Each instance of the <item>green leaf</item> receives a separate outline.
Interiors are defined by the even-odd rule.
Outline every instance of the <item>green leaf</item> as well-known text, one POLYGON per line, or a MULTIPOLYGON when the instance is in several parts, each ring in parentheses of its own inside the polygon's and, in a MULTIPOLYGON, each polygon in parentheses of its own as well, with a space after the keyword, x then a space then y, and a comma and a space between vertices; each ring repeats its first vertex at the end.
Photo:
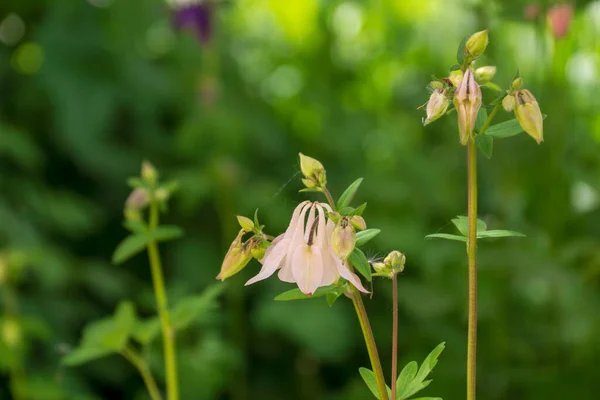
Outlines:
POLYGON ((132 332, 132 337, 140 343, 146 345, 150 343, 160 334, 161 330, 160 320, 157 317, 153 317, 144 321, 137 321, 132 332))
POLYGON ((467 39, 468 41, 468 36, 467 36, 462 39, 462 40, 459 45, 457 51, 457 63, 462 66, 464 64, 466 55, 467 55, 466 45, 467 39))
POLYGON ((326 297, 327 304, 331 307, 340 296, 345 292, 347 285, 341 285, 343 286, 339 286, 336 290, 326 293, 325 297, 326 297))
POLYGON ((62 363, 67 366, 76 366, 81 365, 86 363, 109 355, 115 352, 111 349, 100 347, 80 347, 75 349, 69 353, 62 359, 62 363))
POLYGON ((156 229, 149 233, 149 240, 155 240, 159 242, 171 240, 178 238, 183 235, 183 231, 180 227, 173 225, 164 225, 156 228, 156 229))
POLYGON ((348 261, 369 281, 373 280, 372 279, 372 274, 371 267, 366 256, 363 251, 356 247, 348 257, 348 261))
POLYGON ((356 233, 356 245, 357 247, 361 246, 365 244, 378 235, 381 231, 380 229, 365 229, 367 230, 360 231, 356 233))
POLYGON ((445 348, 445 342, 442 342, 432 350, 428 356, 425 359, 421 365, 415 379, 422 381, 428 376, 438 362, 438 358, 439 356, 445 348))
MULTIPOLYGON (((517 119, 512 119, 507 121, 496 124, 489 127, 482 136, 491 136, 498 139, 506 138, 514 136, 520 134, 523 130, 519 123, 517 119)), ((543 113, 542 118, 544 119, 548 116, 543 113)))
MULTIPOLYGON (((457 218, 450 220, 456 227, 463 236, 468 237, 468 216, 457 216, 457 218)), ((479 219, 477 221, 477 232, 479 233, 484 231, 488 228, 485 222, 479 219)))
POLYGON ((346 206, 348 207, 344 207, 340 209, 339 208, 339 213, 343 216, 347 216, 353 213, 356 209, 353 207, 346 206))
POLYGON ((422 397, 413 399, 411 400, 443 400, 442 398, 436 397, 422 397))
POLYGON ((217 297, 221 294, 225 287, 224 285, 217 284, 205 289, 201 295, 188 297, 181 299, 171 311, 171 320, 175 330, 182 330, 189 326, 191 323, 200 319, 209 311, 213 310, 217 306, 216 301, 217 297))
POLYGON ((481 87, 489 88, 490 89, 498 92, 502 92, 502 94, 503 98, 506 94, 502 88, 498 85, 492 82, 488 82, 483 84, 482 83, 481 87))
POLYGON ((493 150, 493 137, 488 135, 483 134, 485 135, 477 135, 475 138, 475 142, 478 148, 486 158, 491 159, 493 150))
POLYGON ((142 220, 126 220, 123 224, 124 227, 130 231, 134 233, 146 233, 147 231, 147 227, 146 223, 142 220))
POLYGON ((361 216, 366 208, 367 204, 366 202, 356 208, 348 214, 346 215, 351 216, 361 216))
POLYGON ((480 107, 480 108, 476 118, 475 127, 476 132, 480 132, 488 117, 487 111, 485 107, 484 106, 480 107))
POLYGON ((449 70, 451 72, 455 71, 460 69, 461 65, 457 64, 455 64, 451 66, 449 70))
POLYGON ((526 235, 522 233, 514 231, 506 230, 488 230, 490 231, 478 232, 477 238, 490 238, 511 237, 526 237, 526 235))
POLYGON ((349 186, 343 193, 340 197, 337 202, 337 209, 338 211, 349 205, 354 197, 364 178, 359 178, 351 184, 349 186))
POLYGON ((143 181, 143 180, 138 177, 130 177, 132 178, 128 178, 127 182, 128 186, 129 186, 135 189, 136 188, 146 188, 147 186, 143 181))
POLYGON ((411 361, 404 367, 397 378, 396 384, 397 388, 397 394, 401 395, 407 388, 409 384, 415 377, 417 373, 418 369, 418 365, 416 361, 411 361))
POLYGON ((455 235, 451 234, 439 233, 435 233, 437 234, 431 234, 424 237, 427 239, 433 239, 435 238, 444 239, 457 241, 466 242, 467 240, 468 239, 464 236, 455 235))
POLYGON ((142 251, 146 246, 147 241, 148 243, 148 235, 139 233, 141 234, 133 234, 126 237, 117 247, 113 255, 112 260, 114 264, 120 264, 142 251))
POLYGON ((114 328, 111 333, 104 337, 103 342, 108 346, 117 350, 122 349, 126 344, 134 328, 136 321, 136 316, 134 307, 132 302, 126 301, 119 304, 113 318, 114 328))
POLYGON ((279 301, 285 301, 306 299, 310 299, 324 296, 330 292, 334 292, 338 287, 337 285, 333 284, 328 286, 323 287, 319 287, 312 296, 307 295, 301 292, 300 289, 293 289, 280 294, 276 296, 274 300, 279 301))
MULTIPOLYGON (((377 399, 380 399, 380 395, 378 390, 376 381, 374 373, 370 370, 366 368, 362 367, 358 369, 361 376, 372 393, 377 399)), ((391 396, 391 389, 386 386, 388 393, 388 397, 391 396)))

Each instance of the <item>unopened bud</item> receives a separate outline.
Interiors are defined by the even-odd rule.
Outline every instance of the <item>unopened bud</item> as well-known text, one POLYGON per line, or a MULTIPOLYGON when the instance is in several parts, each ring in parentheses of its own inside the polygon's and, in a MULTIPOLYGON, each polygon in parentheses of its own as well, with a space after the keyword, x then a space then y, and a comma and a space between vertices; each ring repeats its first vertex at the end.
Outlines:
POLYGON ((217 279, 222 281, 240 272, 249 262, 252 258, 251 247, 247 241, 246 245, 242 243, 242 236, 246 233, 242 228, 232 243, 223 261, 220 272, 216 278, 217 279))
POLYGON ((375 262, 371 264, 373 265, 372 266, 377 273, 388 273, 390 272, 390 268, 384 263, 380 262, 375 262))
POLYGON ((333 211, 328 213, 328 216, 330 220, 337 224, 341 218, 341 215, 337 212, 333 211))
POLYGON ((543 141, 543 117, 537 101, 529 90, 524 89, 519 91, 515 92, 515 115, 521 127, 539 144, 543 141))
POLYGON ((262 263, 262 261, 265 255, 267 249, 269 245, 269 242, 262 240, 258 240, 255 245, 251 246, 251 251, 252 257, 262 263))
POLYGON ((350 222, 348 217, 342 217, 333 230, 331 238, 331 246, 336 254, 342 259, 345 260, 352 251, 354 250, 356 242, 356 233, 354 228, 350 222))
POLYGON ((305 155, 299 152, 301 172, 306 179, 303 179, 303 182, 307 188, 320 188, 325 187, 326 183, 326 173, 324 167, 321 162, 311 157, 305 155))
POLYGON ((151 163, 147 161, 143 161, 142 163, 141 174, 142 179, 148 184, 153 185, 155 184, 158 178, 158 173, 157 171, 151 163))
POLYGON ((449 79, 454 87, 457 88, 459 87, 462 81, 463 77, 463 71, 459 70, 456 70, 451 72, 448 79, 449 79))
POLYGON ((514 79, 511 85, 511 89, 514 90, 518 90, 522 88, 523 86, 523 79, 519 77, 515 79, 514 79))
POLYGON ((404 270, 404 266, 406 261, 405 255, 398 251, 393 251, 388 254, 384 260, 384 263, 388 266, 394 271, 398 272, 402 272, 404 270))
POLYGON ((237 219, 239 224, 244 231, 249 232, 253 230, 254 228, 254 222, 249 218, 242 216, 237 216, 237 219))
POLYGON ((484 67, 480 67, 475 70, 475 76, 478 81, 484 83, 489 81, 492 80, 495 75, 497 70, 496 66, 482 66, 484 67))
POLYGON ((458 120, 460 139, 460 143, 465 146, 472 134, 477 116, 482 102, 482 94, 479 86, 475 81, 472 71, 468 68, 460 85, 455 92, 453 101, 458 115, 458 120))
POLYGON ((430 83, 430 87, 435 90, 436 89, 443 89, 444 87, 444 83, 439 81, 431 81, 430 83))
POLYGON ((357 230, 365 230, 367 227, 366 222, 362 216, 352 216, 350 220, 351 223, 353 227, 357 230))
POLYGON ((5 344, 10 348, 18 346, 21 341, 22 337, 22 330, 19 322, 12 318, 6 317, 2 324, 2 338, 5 344))
POLYGON ((141 210, 149 204, 150 200, 150 196, 147 190, 143 188, 135 188, 130 194, 126 200, 125 206, 130 209, 141 210))
POLYGON ((431 95, 426 108, 427 117, 424 121, 424 126, 438 119, 443 116, 446 112, 450 103, 450 102, 446 94, 446 90, 442 89, 435 89, 431 95))
POLYGON ((487 46, 489 41, 488 34, 488 30, 483 30, 472 35, 467 41, 465 46, 470 56, 474 57, 478 57, 483 54, 487 46))
POLYGON ((502 101, 502 105, 505 111, 508 112, 512 112, 514 108, 515 104, 515 100, 513 96, 511 95, 506 95, 502 101))

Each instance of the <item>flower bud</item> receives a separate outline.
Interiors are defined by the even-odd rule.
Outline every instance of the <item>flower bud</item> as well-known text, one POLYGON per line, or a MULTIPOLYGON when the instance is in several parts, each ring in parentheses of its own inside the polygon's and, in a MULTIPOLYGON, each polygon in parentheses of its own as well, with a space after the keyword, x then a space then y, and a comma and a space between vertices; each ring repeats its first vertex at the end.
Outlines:
POLYGON ((475 70, 475 76, 478 81, 484 83, 489 81, 492 80, 495 75, 497 70, 496 66, 482 66, 484 67, 480 67, 475 70))
POLYGON ((258 245, 254 246, 251 247, 251 251, 252 257, 262 263, 262 261, 265 255, 266 251, 266 247, 264 247, 260 242, 258 245))
POLYGON ((455 92, 453 101, 458 115, 458 121, 460 137, 460 143, 465 146, 472 134, 479 109, 480 109, 482 101, 482 94, 479 86, 475 81, 472 71, 468 68, 460 85, 455 92))
POLYGON ((149 204, 150 200, 150 195, 146 189, 142 188, 135 188, 130 194, 126 200, 125 207, 130 209, 141 210, 145 208, 149 204))
POLYGON ((345 260, 352 251, 354 250, 356 242, 356 233, 348 217, 342 217, 333 230, 331 238, 331 245, 334 251, 340 258, 345 260))
POLYGON ((387 264, 380 262, 375 262, 373 263, 372 264, 373 269, 374 267, 375 272, 382 274, 388 274, 391 272, 389 267, 387 264))
POLYGON ((306 179, 302 180, 307 188, 314 188, 316 189, 324 187, 326 184, 326 173, 323 165, 317 160, 301 153, 299 153, 301 171, 303 175, 306 179))
POLYGON ((443 116, 446 112, 450 103, 448 98, 444 89, 435 89, 431 95, 426 108, 427 117, 424 121, 424 126, 438 119, 443 116))
POLYGON ((242 216, 237 216, 238 223, 245 232, 250 232, 254 230, 254 222, 249 218, 242 216))
POLYGON ((523 89, 514 93, 515 101, 515 115, 521 127, 539 144, 543 141, 543 118, 537 101, 529 90, 523 89))
POLYGON ((502 101, 502 105, 504 109, 506 112, 510 112, 513 111, 515 104, 515 100, 513 96, 511 95, 506 95, 502 101))
POLYGON ((403 272, 406 259, 405 255, 398 251, 393 251, 388 254, 384 260, 384 263, 388 266, 394 271, 399 272, 403 272))
POLYGON ((459 70, 456 70, 451 72, 448 79, 449 79, 454 87, 457 88, 459 87, 461 82, 462 82, 463 76, 463 71, 459 70))
POLYGON ((242 238, 245 233, 244 229, 241 229, 231 245, 223 261, 220 272, 215 279, 224 280, 240 272, 248 263, 252 258, 251 251, 253 247, 249 245, 250 241, 242 244, 242 238))
POLYGON ((158 173, 157 171, 151 163, 147 161, 143 161, 142 163, 141 174, 142 179, 148 184, 153 185, 155 184, 158 178, 158 173))
POLYGON ((443 89, 444 87, 444 83, 439 81, 431 81, 430 83, 430 87, 435 90, 436 89, 443 89))
POLYGON ((341 215, 337 212, 333 211, 328 213, 328 216, 330 220, 337 224, 339 221, 341 217, 341 215))
POLYGON ((351 223, 353 227, 357 230, 364 230, 367 228, 366 223, 366 222, 362 216, 352 216, 350 220, 351 223))
POLYGON ((522 88, 523 86, 523 81, 521 77, 517 77, 519 78, 514 79, 511 85, 511 89, 514 90, 518 90, 522 88))
POLYGON ((478 57, 483 54, 487 46, 489 41, 488 34, 488 30, 483 30, 472 35, 467 41, 465 46, 470 56, 474 57, 478 57))

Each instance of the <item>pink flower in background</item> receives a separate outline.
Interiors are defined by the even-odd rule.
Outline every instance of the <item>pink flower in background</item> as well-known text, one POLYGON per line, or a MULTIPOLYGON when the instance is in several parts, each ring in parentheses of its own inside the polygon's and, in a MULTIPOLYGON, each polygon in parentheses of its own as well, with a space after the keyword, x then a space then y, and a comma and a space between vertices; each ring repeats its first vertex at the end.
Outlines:
POLYGON ((547 13, 547 22, 551 32, 556 39, 560 39, 565 37, 568 33, 573 15, 573 9, 572 5, 568 4, 561 4, 551 8, 547 13))
POLYGON ((531 20, 535 20, 540 15, 541 9, 540 5, 536 3, 527 4, 524 10, 524 15, 526 19, 531 20))
POLYGON ((299 204, 294 211, 292 218, 286 232, 274 239, 271 246, 267 249, 261 270, 257 275, 248 281, 245 285, 249 285, 269 277, 279 270, 278 276, 283 282, 296 283, 304 294, 311 295, 320 287, 333 284, 340 276, 350 282, 362 292, 368 293, 360 281, 357 275, 350 271, 347 264, 334 253, 330 241, 335 224, 325 216, 325 211, 332 211, 328 204, 306 201, 299 204))

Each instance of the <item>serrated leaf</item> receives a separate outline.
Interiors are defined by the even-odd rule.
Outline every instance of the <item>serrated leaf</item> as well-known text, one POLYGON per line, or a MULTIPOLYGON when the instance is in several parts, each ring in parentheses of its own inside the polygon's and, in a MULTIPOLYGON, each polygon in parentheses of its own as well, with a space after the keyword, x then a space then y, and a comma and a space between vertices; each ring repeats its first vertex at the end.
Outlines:
MULTIPOLYGON (((363 367, 359 368, 359 372, 364 381, 369 389, 376 398, 380 400, 380 395, 378 390, 376 381, 375 376, 373 372, 367 368, 363 367)), ((389 398, 391 395, 391 389, 386 386, 389 398)))
POLYGON ((488 135, 482 134, 484 135, 477 135, 475 138, 475 142, 477 147, 482 153, 486 158, 491 159, 493 151, 493 137, 488 135))
POLYGON ((153 317, 144 321, 137 321, 137 322, 132 332, 132 337, 140 343, 146 345, 150 343, 160 334, 161 330, 160 320, 156 317, 153 317))
POLYGON ((434 239, 434 238, 450 240, 465 242, 468 240, 465 236, 453 235, 455 234, 435 233, 437 234, 431 234, 424 237, 427 239, 434 239))
POLYGON ((132 234, 128 236, 118 245, 113 254, 112 260, 114 264, 120 264, 124 262, 140 252, 145 249, 147 243, 149 239, 146 234, 139 233, 137 234, 132 234))
POLYGON ((358 247, 363 245, 367 243, 379 234, 382 231, 379 229, 365 229, 367 230, 360 231, 356 233, 356 246, 358 247))
POLYGON ((358 178, 358 179, 348 186, 348 187, 342 194, 338 200, 336 205, 338 212, 345 207, 349 206, 364 178, 358 178))
POLYGON ((155 240, 159 242, 171 240, 181 237, 183 235, 183 231, 180 227, 173 225, 164 225, 156 227, 156 229, 149 233, 149 239, 155 240))
POLYGON ((366 256, 363 251, 356 247, 348 257, 348 261, 369 281, 373 280, 372 279, 372 274, 371 267, 366 256))
POLYGON ((479 231, 477 237, 480 238, 490 238, 513 237, 526 237, 526 235, 522 233, 514 231, 506 230, 488 230, 490 231, 486 231, 479 233, 479 231))
POLYGON ((483 105, 479 110, 476 118, 475 127, 476 132, 480 132, 488 117, 488 114, 486 109, 483 105))
POLYGON ((396 384, 398 397, 401 398, 402 393, 406 390, 409 384, 415 377, 417 373, 418 369, 418 365, 416 361, 411 361, 404 367, 397 378, 396 384))
MULTIPOLYGON (((510 119, 512 120, 505 121, 498 124, 493 125, 488 128, 482 136, 491 136, 498 139, 501 139, 510 137, 515 136, 523 132, 523 130, 519 123, 517 119, 510 119)), ((544 119, 548 116, 543 113, 542 118, 544 119)))
POLYGON ((311 296, 305 294, 300 291, 300 289, 293 289, 280 294, 273 299, 279 301, 286 301, 295 300, 310 299, 324 296, 328 293, 337 290, 338 286, 334 284, 327 286, 323 287, 319 287, 311 296))
POLYGON ((457 62, 459 65, 463 65, 465 61, 465 58, 467 54, 466 45, 468 38, 469 37, 465 36, 460 43, 457 50, 457 62))

